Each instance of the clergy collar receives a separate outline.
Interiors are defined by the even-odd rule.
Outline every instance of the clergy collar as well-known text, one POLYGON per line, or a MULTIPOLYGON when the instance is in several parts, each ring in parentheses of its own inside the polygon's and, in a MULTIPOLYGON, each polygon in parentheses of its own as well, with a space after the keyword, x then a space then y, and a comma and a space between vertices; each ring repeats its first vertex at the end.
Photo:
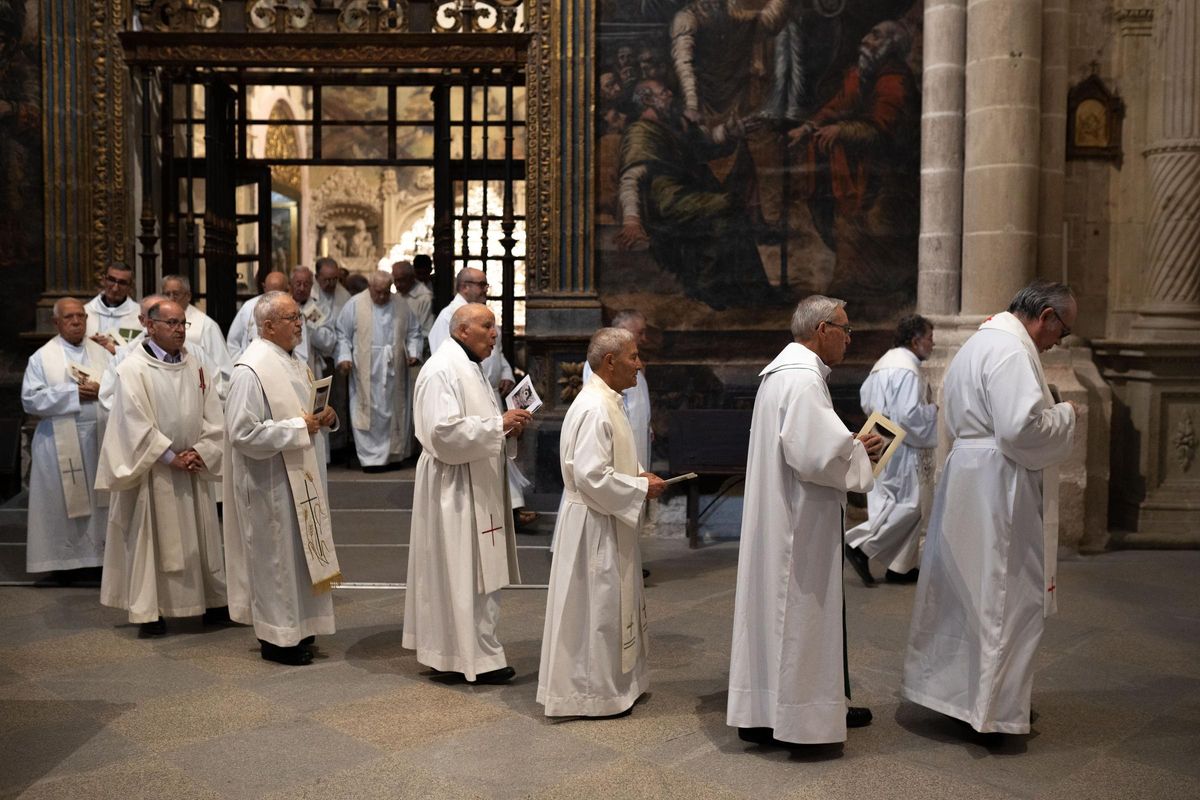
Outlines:
POLYGON ((181 363, 185 352, 181 349, 179 353, 174 355, 170 354, 158 345, 153 339, 146 337, 143 341, 143 347, 159 361, 166 363, 181 363))
POLYGON ((830 371, 830 367, 825 364, 815 352, 798 342, 792 342, 786 346, 774 360, 760 372, 760 377, 778 371, 786 369, 809 369, 821 375, 822 379, 826 379, 830 371))
POLYGON ((481 364, 483 360, 474 353, 462 342, 451 335, 451 339, 460 346, 470 361, 477 364, 481 364))

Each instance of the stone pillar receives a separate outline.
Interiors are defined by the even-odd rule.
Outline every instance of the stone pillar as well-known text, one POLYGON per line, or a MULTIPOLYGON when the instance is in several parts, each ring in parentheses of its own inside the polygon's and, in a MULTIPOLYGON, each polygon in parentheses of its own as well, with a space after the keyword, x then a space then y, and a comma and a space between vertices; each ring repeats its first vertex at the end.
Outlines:
POLYGON ((1038 219, 1037 276, 1049 280, 1065 280, 1067 276, 1064 261, 1063 238, 1065 175, 1066 120, 1068 100, 1069 0, 1042 0, 1042 63, 1040 98, 1041 114, 1038 219))
POLYGON ((1042 0, 969 0, 967 10, 965 145, 964 157, 962 314, 983 317, 1007 306, 1010 298, 1036 274, 1040 169, 1042 0))
POLYGON ((965 94, 964 71, 967 17, 965 0, 946 0, 927 4, 924 11, 924 43, 922 89, 921 146, 921 198, 918 261, 918 310, 931 317, 947 317, 959 312, 962 250, 963 168, 963 143, 965 94))
MULTIPOLYGON (((1113 545, 1132 547, 1200 547, 1200 392, 1200 378, 1195 367, 1200 357, 1200 193, 1200 0, 1165 0, 1153 15, 1146 135, 1150 145, 1144 150, 1149 217, 1142 251, 1131 264, 1117 263, 1130 295, 1142 301, 1128 331, 1118 328, 1112 339, 1096 342, 1096 351, 1116 397, 1113 412, 1113 453, 1120 453, 1122 468, 1114 473, 1110 504, 1114 524, 1113 545)), ((1124 36, 1144 35, 1150 12, 1128 8, 1119 18, 1124 36)), ((1133 142, 1126 142, 1125 152, 1136 159, 1133 142)), ((1130 199, 1141 199, 1132 186, 1128 187, 1130 199)))
POLYGON ((1155 20, 1150 145, 1146 152, 1150 194, 1151 214, 1147 235, 1147 299, 1134 326, 1152 338, 1200 341, 1200 201, 1200 76, 1200 2, 1196 0, 1165 0, 1155 20))

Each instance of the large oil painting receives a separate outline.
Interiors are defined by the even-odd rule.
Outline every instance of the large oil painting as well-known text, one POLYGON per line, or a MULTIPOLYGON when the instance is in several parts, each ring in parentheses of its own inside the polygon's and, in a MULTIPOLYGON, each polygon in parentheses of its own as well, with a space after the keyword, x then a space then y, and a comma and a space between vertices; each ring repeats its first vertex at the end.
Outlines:
POLYGON ((608 307, 646 307, 660 326, 686 329, 701 326, 778 326, 799 298, 816 291, 847 299, 855 318, 885 322, 916 301, 922 0, 608 0, 601 8, 597 49, 597 218, 602 300, 608 307))

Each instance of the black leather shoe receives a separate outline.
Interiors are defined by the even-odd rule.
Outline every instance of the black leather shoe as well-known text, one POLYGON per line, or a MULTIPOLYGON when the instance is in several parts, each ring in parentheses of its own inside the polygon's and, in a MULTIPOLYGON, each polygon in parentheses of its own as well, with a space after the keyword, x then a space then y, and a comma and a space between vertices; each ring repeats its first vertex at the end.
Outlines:
POLYGON ((204 625, 224 626, 227 627, 239 625, 230 618, 229 611, 227 606, 206 609, 202 617, 202 621, 204 625))
POLYGON ((848 545, 844 545, 845 558, 862 580, 866 586, 874 586, 876 582, 870 572, 868 556, 859 549, 848 545))
POLYGON ((870 724, 873 718, 873 715, 869 708, 861 707, 848 707, 846 719, 847 728, 855 728, 864 727, 870 724))
POLYGON ((774 742, 773 729, 764 727, 754 727, 752 728, 738 728, 738 735, 741 740, 755 744, 766 745, 774 742))
POLYGON ((302 639, 299 644, 305 647, 311 647, 315 642, 315 636, 307 636, 302 639))
POLYGON ((478 674, 474 682, 470 682, 477 684, 496 685, 506 683, 515 676, 515 670, 510 665, 505 667, 490 671, 478 674))
POLYGON ((261 647, 261 657, 265 660, 291 666, 304 666, 312 663, 313 655, 307 648, 299 645, 287 647, 282 647, 259 639, 261 647))
POLYGON ((153 638, 165 635, 166 631, 165 621, 161 617, 155 621, 139 624, 138 638, 153 638))
POLYGON ((919 568, 914 568, 908 572, 902 573, 896 572, 888 569, 885 574, 885 580, 890 583, 905 584, 913 583, 917 582, 919 574, 919 568))

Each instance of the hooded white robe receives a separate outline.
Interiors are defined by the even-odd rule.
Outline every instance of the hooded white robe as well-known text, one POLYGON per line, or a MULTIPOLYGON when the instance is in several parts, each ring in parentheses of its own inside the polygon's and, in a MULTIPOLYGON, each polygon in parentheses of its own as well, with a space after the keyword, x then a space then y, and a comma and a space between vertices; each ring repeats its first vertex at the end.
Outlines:
POLYGON ((763 371, 752 418, 740 542, 727 715, 729 726, 773 728, 775 739, 797 743, 828 743, 845 741, 848 683, 845 671, 842 560, 843 518, 847 491, 867 491, 872 486, 872 466, 865 449, 835 413, 826 381, 829 369, 810 349, 792 342, 763 371))
MULTIPOLYGON (((500 326, 496 325, 497 337, 496 345, 487 358, 482 361, 481 368, 488 383, 496 393, 500 409, 506 409, 504 398, 499 395, 498 387, 502 381, 514 381, 514 373, 500 346, 501 334, 500 326)), ((456 294, 452 300, 438 315, 428 333, 428 340, 431 353, 435 353, 450 337, 450 320, 456 310, 468 303, 461 294, 456 294)), ((514 445, 511 449, 508 467, 508 486, 513 508, 522 508, 525 504, 524 493, 531 485, 514 460, 518 449, 514 445)))
POLYGON ((876 364, 860 389, 860 401, 864 412, 869 415, 877 411, 900 426, 906 433, 904 440, 876 480, 867 496, 868 520, 848 530, 845 537, 846 543, 885 564, 891 571, 903 574, 917 566, 919 559, 919 542, 923 507, 922 498, 924 475, 923 465, 930 463, 931 451, 937 444, 937 406, 928 401, 926 385, 920 374, 919 359, 909 348, 899 347, 888 351, 876 364))
POLYGON ((502 415, 479 367, 456 341, 449 341, 426 362, 417 381, 414 396, 415 433, 423 448, 417 465, 404 616, 402 647, 417 650, 417 661, 435 669, 462 673, 468 678, 506 666, 505 652, 494 634, 499 610, 499 587, 519 580, 513 520, 504 474, 507 461, 502 415))
POLYGON ((1019 335, 996 329, 980 330, 967 341, 948 367, 943 388, 943 413, 949 433, 955 438, 937 486, 916 593, 901 692, 907 699, 966 722, 979 732, 1028 733, 1034 655, 1044 628, 1045 537, 1043 527, 1043 470, 1064 460, 1070 452, 1075 422, 1074 409, 1067 403, 1047 404, 1028 335, 1021 327, 1019 335))
POLYGON ((64 362, 84 364, 102 368, 112 358, 107 350, 86 340, 74 347, 57 335, 30 357, 22 382, 21 399, 25 413, 40 417, 30 445, 31 464, 27 532, 26 570, 30 572, 43 572, 102 566, 107 513, 92 487, 95 480, 100 440, 98 417, 100 410, 98 401, 80 401, 77 383, 67 375, 63 381, 49 381, 44 362, 46 348, 61 348, 64 362), (92 511, 88 516, 68 518, 55 439, 54 418, 65 416, 74 418, 83 472, 74 476, 88 487, 92 511))
MULTIPOLYGON (((256 637, 282 647, 295 646, 305 637, 335 633, 332 591, 314 592, 304 551, 283 452, 313 447, 319 469, 325 467, 324 436, 310 436, 302 417, 274 418, 257 374, 245 365, 235 366, 226 403, 226 434, 230 448, 225 507, 225 543, 227 559, 230 615, 234 620, 253 625, 256 637), (237 528, 229 523, 236 514, 237 528)), ((307 406, 310 390, 310 377, 305 363, 263 338, 258 346, 268 349, 281 363, 300 402, 307 406)))
POLYGON ((111 493, 100 601, 105 605, 128 610, 130 623, 146 623, 164 617, 194 616, 226 604, 224 558, 216 506, 216 493, 222 467, 223 416, 214 385, 202 382, 198 363, 184 351, 181 363, 169 364, 158 360, 139 345, 119 366, 112 413, 104 437, 96 486, 111 493), (177 454, 194 448, 206 466, 198 474, 175 469, 159 459, 169 449, 177 454))
POLYGON ((646 628, 638 535, 649 481, 641 476, 633 435, 618 393, 594 376, 572 403, 563 422, 560 450, 564 495, 554 534, 556 545, 550 576, 536 700, 544 705, 546 716, 603 716, 621 713, 632 706, 649 685, 646 663, 646 628))
POLYGON ((379 466, 409 458, 413 449, 412 394, 407 357, 422 358, 424 338, 417 320, 402 297, 394 295, 383 305, 375 304, 367 291, 345 303, 336 323, 337 343, 335 363, 349 361, 355 366, 349 377, 350 424, 359 461, 362 466, 379 466), (369 354, 360 352, 360 342, 366 342, 358 328, 364 305, 369 307, 371 323, 369 354), (365 409, 358 409, 364 381, 367 385, 369 397, 365 409), (363 382, 362 366, 368 363, 370 371, 363 382), (367 420, 360 416, 365 411, 367 420))

